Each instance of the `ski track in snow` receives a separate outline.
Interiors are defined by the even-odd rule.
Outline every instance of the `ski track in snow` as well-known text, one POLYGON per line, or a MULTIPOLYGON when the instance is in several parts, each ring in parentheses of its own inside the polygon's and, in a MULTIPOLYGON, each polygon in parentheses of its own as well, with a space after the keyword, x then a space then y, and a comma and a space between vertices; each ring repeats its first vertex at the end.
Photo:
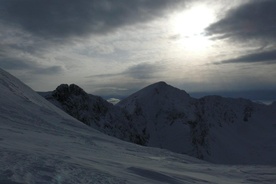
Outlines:
POLYGON ((143 147, 126 142, 110 137, 82 124, 82 123, 72 118, 39 96, 29 88, 13 77, 0 69, 0 184, 44 184, 49 183, 64 184, 68 183, 115 184, 152 184, 163 183, 178 184, 183 183, 187 184, 202 183, 223 183, 227 184, 246 183, 262 183, 267 184, 276 183, 276 167, 267 165, 216 165, 187 156, 156 148, 143 147))

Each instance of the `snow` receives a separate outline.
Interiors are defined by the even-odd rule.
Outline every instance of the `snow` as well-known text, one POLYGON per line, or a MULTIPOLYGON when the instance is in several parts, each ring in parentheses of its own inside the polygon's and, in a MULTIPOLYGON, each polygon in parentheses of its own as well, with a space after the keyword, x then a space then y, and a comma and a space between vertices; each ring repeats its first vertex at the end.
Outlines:
POLYGON ((258 104, 245 99, 224 98, 219 96, 209 96, 198 99, 191 98, 185 91, 176 88, 169 85, 164 82, 158 82, 142 89, 134 94, 119 102, 116 106, 123 108, 131 115, 134 126, 141 132, 144 131, 148 138, 147 146, 163 148, 179 153, 183 153, 215 163, 226 164, 271 164, 276 165, 276 112, 275 103, 271 105, 258 104))
POLYGON ((186 183, 227 183, 231 184, 242 183, 276 183, 276 166, 262 165, 216 165, 187 156, 156 148, 143 147, 131 143, 125 142, 103 134, 83 124, 51 104, 41 97, 28 87, 12 76, 4 71, 0 69, 0 176, 0 183, 10 184, 37 183, 54 183, 58 184, 63 183, 124 184, 140 184, 169 183, 173 184, 186 183))

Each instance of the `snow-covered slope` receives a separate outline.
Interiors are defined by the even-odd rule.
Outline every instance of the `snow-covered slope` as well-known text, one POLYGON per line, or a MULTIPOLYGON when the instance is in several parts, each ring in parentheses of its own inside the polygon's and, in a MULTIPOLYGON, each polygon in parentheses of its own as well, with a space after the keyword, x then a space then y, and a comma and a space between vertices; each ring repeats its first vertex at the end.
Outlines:
POLYGON ((138 130, 146 135, 148 146, 163 148, 176 152, 186 154, 216 163, 237 164, 276 164, 276 110, 274 105, 268 106, 251 102, 250 100, 224 98, 217 96, 211 96, 198 99, 191 98, 186 92, 173 87, 163 82, 158 82, 147 87, 135 93, 117 104, 117 106, 125 109, 132 117, 133 124, 136 125, 138 130))
POLYGON ((168 183, 172 184, 191 183, 226 183, 230 184, 247 183, 262 183, 267 184, 276 182, 275 170, 276 166, 233 166, 215 165, 204 162, 191 157, 155 148, 142 147, 137 145, 125 142, 103 134, 87 126, 68 115, 48 102, 14 77, 0 69, 0 184, 34 184, 38 183, 42 184, 46 183, 61 184, 74 183, 79 184, 83 183, 100 184, 151 184, 168 183))
POLYGON ((139 135, 136 129, 131 125, 127 115, 121 109, 116 107, 112 104, 101 98, 101 97, 88 94, 82 89, 78 86, 74 84, 69 85, 63 84, 56 88, 53 92, 39 93, 41 95, 49 101, 75 118, 88 125, 106 134, 116 137, 120 139, 139 144, 143 145, 144 141, 143 137, 139 135))

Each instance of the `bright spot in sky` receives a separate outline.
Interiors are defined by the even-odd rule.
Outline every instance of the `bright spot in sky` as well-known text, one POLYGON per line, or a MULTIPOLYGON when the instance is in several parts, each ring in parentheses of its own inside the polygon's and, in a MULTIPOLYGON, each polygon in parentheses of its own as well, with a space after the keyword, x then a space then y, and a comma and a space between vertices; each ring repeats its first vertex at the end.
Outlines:
POLYGON ((215 21, 215 14, 213 10, 209 8, 205 5, 197 5, 192 7, 188 10, 182 12, 178 12, 172 15, 170 19, 170 25, 172 30, 171 30, 178 40, 180 44, 180 45, 193 51, 199 51, 205 49, 212 44, 212 41, 207 38, 204 34, 204 29, 208 27, 211 23, 215 21))

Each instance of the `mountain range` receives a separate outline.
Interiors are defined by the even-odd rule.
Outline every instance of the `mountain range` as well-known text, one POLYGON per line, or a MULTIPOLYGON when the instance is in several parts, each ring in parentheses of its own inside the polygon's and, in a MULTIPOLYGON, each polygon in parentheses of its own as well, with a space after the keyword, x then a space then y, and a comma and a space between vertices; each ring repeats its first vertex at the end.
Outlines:
MULTIPOLYGON (((211 183, 218 184, 222 183, 237 184, 257 184, 261 183, 268 184, 276 182, 275 167, 272 162, 268 165, 259 164, 239 165, 226 165, 214 164, 188 156, 184 154, 179 154, 163 149, 142 146, 117 139, 102 133, 72 117, 43 98, 22 82, 8 73, 0 69, 0 181, 1 184, 30 184, 37 183, 44 184, 48 183, 59 184, 72 183, 81 184, 85 184, 89 183, 94 184, 153 184, 168 183, 173 184, 211 183)), ((131 99, 135 96, 136 100, 140 98, 136 93, 131 99)), ((137 117, 145 114, 144 110, 142 113, 138 113, 137 117)), ((269 143, 271 150, 273 152, 273 144, 269 143)), ((260 128, 261 136, 265 132, 260 128)), ((249 120, 255 118, 253 113, 249 120)), ((125 101, 122 105, 130 104, 125 101)), ((162 95, 162 91, 158 91, 159 94, 162 95)), ((130 122, 136 122, 135 118, 130 122)), ((177 124, 178 118, 173 124, 177 124)), ((188 103, 184 99, 183 103, 188 103)), ((149 88, 155 88, 154 85, 149 88)), ((266 136, 270 137, 270 133, 266 136)), ((149 143, 151 138, 148 138, 149 143)))
POLYGON ((207 96, 199 99, 193 98, 186 92, 169 85, 164 82, 159 82, 148 86, 122 100, 117 105, 112 105, 100 97, 88 94, 82 89, 74 84, 69 85, 63 84, 57 87, 53 92, 39 93, 52 103, 80 121, 102 132, 120 139, 146 146, 166 149, 178 153, 185 154, 208 161, 215 163, 228 164, 276 164, 276 119, 276 103, 269 105, 259 104, 246 99, 225 98, 218 96, 207 96))

